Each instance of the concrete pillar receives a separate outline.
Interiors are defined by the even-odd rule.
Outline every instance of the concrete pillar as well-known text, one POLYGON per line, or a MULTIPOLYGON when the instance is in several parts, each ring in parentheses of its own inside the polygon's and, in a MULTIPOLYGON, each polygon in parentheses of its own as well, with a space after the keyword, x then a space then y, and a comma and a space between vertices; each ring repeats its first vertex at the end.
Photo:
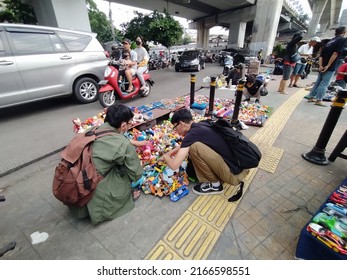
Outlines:
POLYGON ((328 1, 329 0, 317 0, 313 2, 312 15, 313 15, 308 28, 308 37, 313 36, 316 34, 317 28, 320 22, 323 12, 328 1))
POLYGON ((23 3, 33 6, 39 25, 73 29, 85 31, 91 31, 91 29, 87 10, 85 0, 22 0, 23 3))
POLYGON ((228 47, 239 48, 244 48, 244 44, 245 38, 246 28, 247 22, 237 22, 236 25, 236 27, 234 23, 230 24, 229 30, 228 43, 228 47))
POLYGON ((283 0, 257 0, 256 13, 253 26, 252 39, 251 43, 249 45, 250 53, 256 55, 259 50, 263 47, 263 52, 264 58, 272 52, 276 36, 280 18, 283 2, 283 0))
POLYGON ((209 28, 210 27, 206 26, 206 22, 203 19, 202 21, 196 22, 197 35, 197 39, 196 46, 199 48, 207 49, 209 46, 209 28))

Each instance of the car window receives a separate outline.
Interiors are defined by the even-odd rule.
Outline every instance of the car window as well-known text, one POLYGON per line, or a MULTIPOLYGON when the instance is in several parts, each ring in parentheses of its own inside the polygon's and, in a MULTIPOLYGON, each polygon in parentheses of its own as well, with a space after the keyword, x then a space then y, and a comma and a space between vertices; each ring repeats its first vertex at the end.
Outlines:
POLYGON ((13 50, 14 54, 19 55, 42 54, 46 54, 65 51, 64 46, 60 43, 58 39, 54 34, 42 33, 18 32, 8 32, 14 46, 13 50))
POLYGON ((67 32, 62 32, 61 31, 57 32, 58 35, 64 43, 69 51, 72 52, 83 51, 92 39, 92 37, 87 35, 82 34, 78 34, 67 32))
POLYGON ((1 35, 2 31, 0 29, 0 57, 3 56, 5 56, 6 55, 4 47, 4 45, 1 35))
POLYGON ((186 51, 188 52, 184 52, 183 51, 182 56, 187 57, 191 57, 198 56, 198 52, 194 51, 186 51))

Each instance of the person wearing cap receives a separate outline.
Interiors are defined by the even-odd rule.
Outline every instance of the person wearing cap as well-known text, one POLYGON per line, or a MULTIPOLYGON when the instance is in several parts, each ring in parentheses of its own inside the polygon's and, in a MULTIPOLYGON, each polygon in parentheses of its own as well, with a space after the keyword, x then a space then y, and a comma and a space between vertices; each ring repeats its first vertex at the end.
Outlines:
POLYGON ((132 77, 135 75, 136 75, 137 67, 137 53, 133 50, 131 50, 131 41, 128 39, 124 39, 122 42, 124 49, 130 52, 130 60, 132 60, 128 63, 127 68, 125 71, 125 75, 129 83, 129 85, 127 91, 125 91, 129 93, 133 91, 132 77))
POLYGON ((316 36, 311 38, 309 42, 299 47, 298 52, 300 54, 301 58, 296 64, 294 68, 293 72, 290 78, 290 82, 289 87, 301 87, 297 85, 297 83, 304 71, 307 63, 307 59, 312 59, 313 49, 316 44, 321 42, 320 38, 316 36))
POLYGON ((343 51, 345 43, 345 35, 347 31, 346 26, 341 26, 335 29, 335 37, 325 44, 321 51, 319 58, 319 64, 318 75, 315 83, 308 96, 306 96, 309 102, 314 103, 314 105, 325 107, 327 106, 322 101, 326 93, 326 90, 330 82, 330 81, 336 70, 339 55, 343 51))

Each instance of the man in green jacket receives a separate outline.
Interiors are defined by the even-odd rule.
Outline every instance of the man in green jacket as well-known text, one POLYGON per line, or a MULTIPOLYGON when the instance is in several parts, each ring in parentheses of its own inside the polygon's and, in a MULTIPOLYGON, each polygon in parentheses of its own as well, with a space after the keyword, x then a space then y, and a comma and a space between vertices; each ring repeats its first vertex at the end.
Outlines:
POLYGON ((105 178, 98 184, 94 195, 90 202, 82 208, 70 207, 73 214, 79 218, 90 216, 92 224, 97 224, 104 221, 114 219, 131 211, 134 207, 134 203, 132 195, 131 183, 140 179, 143 173, 143 169, 137 154, 135 148, 124 134, 130 127, 130 122, 134 115, 130 108, 119 103, 108 108, 106 114, 105 121, 98 130, 113 130, 117 133, 98 138, 92 145, 92 158, 97 170, 101 174, 107 174, 105 178))

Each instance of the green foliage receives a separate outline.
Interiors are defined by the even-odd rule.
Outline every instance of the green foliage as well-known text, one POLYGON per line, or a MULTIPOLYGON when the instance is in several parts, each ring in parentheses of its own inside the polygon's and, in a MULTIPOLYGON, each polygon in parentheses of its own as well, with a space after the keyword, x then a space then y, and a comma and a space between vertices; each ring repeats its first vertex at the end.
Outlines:
POLYGON ((135 11, 135 16, 131 21, 127 23, 123 23, 121 26, 126 37, 134 41, 137 36, 142 36, 144 42, 152 41, 157 44, 161 44, 169 48, 177 43, 181 40, 183 34, 183 30, 181 26, 178 21, 177 21, 165 11, 162 13, 155 11, 147 15, 135 11))
POLYGON ((275 56, 278 57, 283 57, 285 52, 285 46, 281 44, 277 44, 273 49, 273 54, 277 55, 275 56))
MULTIPOLYGON (((112 31, 112 26, 107 16, 102 12, 98 10, 97 6, 93 0, 86 0, 87 7, 88 11, 88 14, 92 32, 96 33, 97 35, 97 39, 98 39, 100 43, 105 43, 113 40, 112 31)), ((115 38, 120 40, 121 35, 119 31, 114 28, 115 38)))
POLYGON ((187 34, 183 34, 185 35, 183 36, 181 41, 177 42, 180 43, 183 45, 187 45, 192 42, 192 38, 187 34))
POLYGON ((9 21, 7 22, 16 23, 33 24, 37 24, 37 20, 34 11, 33 7, 29 5, 21 3, 21 0, 4 0, 3 2, 5 7, 4 11, 0 13, 0 22, 9 21))

